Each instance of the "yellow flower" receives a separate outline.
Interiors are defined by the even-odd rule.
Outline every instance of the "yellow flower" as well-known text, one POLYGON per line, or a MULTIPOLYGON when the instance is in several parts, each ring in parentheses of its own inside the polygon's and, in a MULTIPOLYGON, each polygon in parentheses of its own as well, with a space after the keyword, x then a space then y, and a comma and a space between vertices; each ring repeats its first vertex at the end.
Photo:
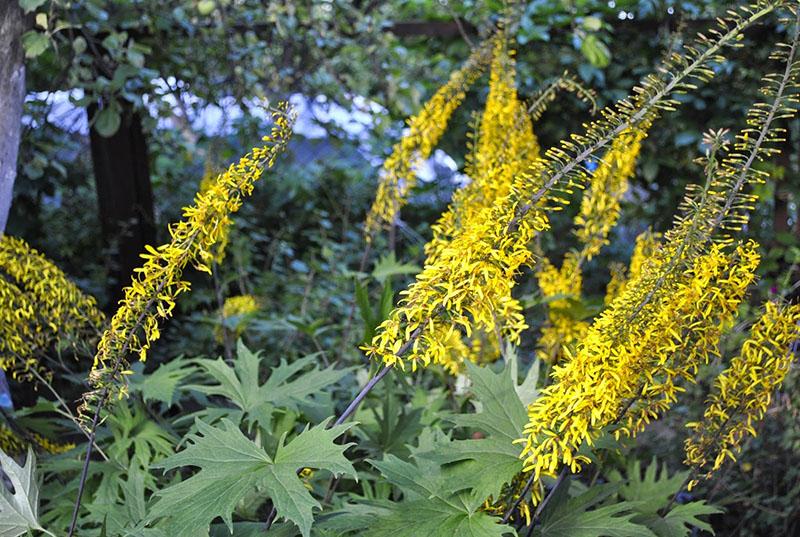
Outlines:
POLYGON ((541 335, 537 343, 537 354, 539 358, 547 362, 556 363, 561 360, 565 352, 573 351, 575 345, 586 333, 589 327, 589 323, 574 318, 571 300, 579 300, 581 296, 582 280, 582 275, 579 264, 579 260, 575 252, 569 252, 565 257, 562 267, 558 269, 544 257, 537 266, 537 277, 540 289, 544 298, 549 299, 548 306, 548 321, 541 329, 541 335))
MULTIPOLYGON (((229 242, 230 229, 234 225, 232 221, 231 224, 223 229, 219 236, 217 243, 213 245, 214 256, 213 257, 215 264, 221 264, 225 257, 227 246, 229 242)), ((198 192, 204 193, 211 189, 215 184, 219 173, 215 173, 210 166, 207 166, 200 182, 198 192)))
POLYGON ((575 234, 582 245, 580 257, 590 260, 599 253, 602 247, 608 244, 608 234, 618 220, 620 212, 620 201, 627 191, 629 181, 634 176, 636 162, 641 146, 641 141, 646 135, 646 131, 641 129, 633 129, 625 132, 617 137, 591 177, 587 191, 582 197, 580 210, 575 219, 575 234))
MULTIPOLYGON (((273 113, 274 123, 270 135, 263 137, 263 145, 255 148, 217 177, 215 183, 196 195, 194 204, 183 209, 183 219, 169 227, 171 241, 157 248, 148 246, 142 256, 145 260, 144 266, 136 269, 130 286, 125 288, 125 295, 108 328, 101 338, 90 378, 91 384, 103 392, 101 399, 112 392, 121 397, 125 394, 125 386, 118 383, 127 366, 127 357, 132 354, 144 360, 152 343, 160 337, 159 320, 170 317, 179 295, 189 289, 189 283, 182 279, 183 270, 190 264, 200 271, 209 272, 215 257, 214 247, 225 234, 231 223, 231 214, 239 210, 245 197, 251 194, 255 183, 261 176, 265 168, 272 167, 277 157, 285 148, 292 131, 294 114, 284 102, 273 113)), ((98 393, 91 392, 85 395, 84 412, 98 393)))
POLYGON ((416 182, 415 170, 419 164, 428 158, 444 132, 451 116, 463 100, 469 87, 479 78, 488 60, 491 42, 487 42, 476 48, 462 67, 452 73, 447 83, 436 91, 419 113, 408 120, 408 131, 393 148, 392 152, 383 165, 375 200, 367 216, 365 228, 365 239, 370 242, 374 234, 384 226, 393 224, 397 214, 406 202, 407 193, 412 189, 416 182))
POLYGON ((584 445, 592 446, 604 428, 622 421, 618 434, 635 434, 657 410, 661 410, 674 400, 676 377, 692 377, 698 364, 706 362, 716 351, 716 343, 722 331, 728 324, 753 276, 758 260, 755 243, 749 243, 726 255, 719 246, 713 245, 708 253, 699 257, 688 270, 675 277, 668 290, 659 293, 633 321, 630 314, 635 304, 641 303, 643 290, 638 284, 645 279, 645 274, 596 319, 568 361, 553 369, 553 381, 529 407, 529 421, 525 429, 523 457, 528 471, 533 471, 537 479, 543 474, 552 476, 563 463, 576 473, 588 459, 578 451, 584 445), (629 411, 630 402, 638 403, 629 411))
MULTIPOLYGON (((740 354, 731 361, 730 366, 717 377, 701 421, 686 424, 694 433, 685 443, 686 457, 685 463, 695 470, 696 475, 707 479, 722 466, 726 459, 734 460, 746 436, 756 436, 755 423, 761 420, 769 407, 773 392, 780 387, 795 357, 790 345, 796 345, 800 334, 800 304, 788 305, 767 302, 763 313, 751 329, 749 338, 743 343, 740 354)), ((689 488, 697 484, 697 480, 693 480, 689 488)))
POLYGON ((93 297, 85 294, 54 264, 20 238, 4 235, 0 239, 0 364, 4 370, 12 370, 15 376, 22 374, 31 366, 43 367, 35 354, 46 350, 56 344, 76 346, 84 340, 96 337, 105 321, 93 297))
POLYGON ((489 92, 482 116, 467 155, 466 172, 471 180, 466 186, 454 193, 451 204, 433 227, 433 239, 425 246, 429 265, 445 245, 473 222, 481 212, 489 208, 498 200, 509 194, 513 178, 528 167, 539 155, 539 144, 533 130, 531 121, 524 104, 518 97, 516 87, 516 64, 514 60, 514 51, 507 49, 507 37, 501 32, 496 36, 490 74, 489 92))
MULTIPOLYGON (((242 334, 246 326, 247 318, 260 310, 258 299, 252 295, 241 295, 232 297, 226 298, 223 305, 221 314, 224 325, 223 329, 232 329, 236 337, 242 334), (228 322, 236 321, 234 326, 228 326, 228 322)), ((217 333, 217 339, 222 341, 222 333, 217 333)))

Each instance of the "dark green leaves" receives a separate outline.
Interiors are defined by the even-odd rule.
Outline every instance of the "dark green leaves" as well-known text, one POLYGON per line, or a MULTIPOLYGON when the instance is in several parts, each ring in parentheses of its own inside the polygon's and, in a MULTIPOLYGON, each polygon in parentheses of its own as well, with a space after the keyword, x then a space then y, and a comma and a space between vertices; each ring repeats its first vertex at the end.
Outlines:
POLYGON ((185 386, 186 389, 192 389, 208 395, 214 395, 226 398, 243 411, 244 418, 250 422, 255 422, 268 429, 271 423, 272 411, 277 408, 286 408, 294 410, 315 405, 314 397, 326 387, 339 381, 348 371, 343 369, 338 370, 331 368, 321 369, 315 364, 319 356, 313 355, 298 359, 289 364, 282 360, 278 366, 273 368, 269 377, 263 385, 259 382, 260 360, 258 354, 251 351, 240 341, 237 350, 237 357, 232 368, 222 359, 213 360, 203 359, 195 361, 214 384, 196 384, 185 386), (310 365, 311 369, 305 371, 310 365))
POLYGON ((220 516, 232 532, 232 514, 239 502, 255 490, 260 490, 273 501, 279 517, 285 517, 296 524, 304 536, 308 537, 313 520, 313 509, 321 507, 305 487, 296 472, 304 467, 328 470, 337 475, 343 474, 356 477, 355 470, 343 454, 350 444, 336 445, 333 440, 348 429, 347 425, 326 429, 326 422, 303 432, 286 445, 281 441, 274 457, 270 457, 261 447, 242 434, 238 427, 228 420, 223 420, 220 427, 214 427, 197 420, 196 424, 199 434, 189 436, 189 445, 181 452, 155 466, 168 470, 188 466, 198 467, 199 471, 189 478, 156 493, 160 497, 151 514, 152 519, 165 518, 170 535, 177 537, 192 537, 208 534, 210 523, 220 516))
POLYGON ((430 537, 471 537, 475 536, 496 537, 513 534, 510 527, 498 524, 498 519, 478 510, 482 502, 466 492, 458 493, 451 492, 452 488, 436 466, 423 462, 418 465, 402 461, 396 457, 389 455, 382 461, 371 462, 386 479, 400 488, 408 499, 403 502, 392 505, 388 515, 379 517, 363 535, 367 537, 418 537, 424 535, 430 537))
MULTIPOLYGON (((634 460, 628 464, 627 479, 619 489, 620 496, 633 504, 637 515, 633 520, 648 527, 659 537, 686 537, 693 527, 713 533, 711 526, 697 516, 721 513, 721 509, 708 505, 703 501, 689 503, 681 505, 673 504, 669 512, 662 516, 672 497, 680 492, 684 487, 689 471, 678 472, 670 477, 665 464, 658 473, 658 463, 654 458, 642 476, 640 461, 634 460)), ((617 474, 610 477, 614 480, 622 479, 617 474)))
POLYGON ((537 529, 535 535, 542 537, 656 537, 647 527, 634 523, 631 519, 635 516, 632 510, 632 503, 621 502, 595 507, 616 491, 616 485, 597 485, 575 498, 567 499, 570 478, 562 481, 558 491, 542 514, 541 524, 537 529))
POLYGON ((420 453, 420 456, 447 465, 454 481, 469 483, 482 500, 489 496, 497 496, 502 486, 523 470, 523 464, 519 457, 522 447, 514 442, 522 436, 522 431, 527 419, 525 408, 517 394, 510 367, 506 367, 501 373, 494 373, 488 368, 483 368, 468 362, 468 372, 475 398, 480 404, 480 413, 455 415, 452 419, 458 426, 476 429, 484 434, 485 438, 452 441, 437 443, 432 451, 420 453))

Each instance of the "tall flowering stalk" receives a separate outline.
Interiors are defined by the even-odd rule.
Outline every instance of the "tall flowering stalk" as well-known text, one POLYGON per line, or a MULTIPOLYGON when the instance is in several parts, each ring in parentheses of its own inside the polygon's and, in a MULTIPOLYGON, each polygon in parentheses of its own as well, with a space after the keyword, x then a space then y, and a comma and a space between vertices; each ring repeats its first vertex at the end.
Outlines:
POLYGON ((198 270, 209 273, 218 253, 214 246, 226 235, 231 222, 231 214, 239 210, 245 197, 251 194, 255 183, 285 148, 292 131, 294 113, 283 103, 273 114, 274 125, 270 134, 263 138, 264 145, 255 148, 217 177, 216 181, 196 195, 194 204, 183 209, 183 220, 170 226, 171 241, 156 248, 148 246, 142 256, 146 263, 136 270, 130 286, 126 287, 119 307, 99 343, 90 380, 96 390, 87 394, 86 403, 95 402, 99 393, 113 392, 121 397, 125 392, 125 384, 120 382, 120 375, 127 367, 127 356, 134 355, 144 362, 151 344, 160 337, 159 320, 170 317, 180 294, 189 290, 190 284, 181 278, 186 265, 194 266, 198 270))
POLYGON ((537 355, 547 362, 557 362, 563 357, 566 350, 573 349, 575 344, 586 332, 589 325, 586 321, 575 319, 571 312, 570 299, 580 299, 582 286, 582 268, 584 261, 593 259, 608 242, 609 233, 619 219, 621 201, 635 172, 636 163, 646 131, 633 129, 617 136, 593 173, 587 189, 582 198, 580 209, 574 220, 574 233, 580 243, 579 247, 567 253, 561 267, 557 267, 547 259, 543 259, 537 268, 536 274, 543 297, 548 299, 548 321, 541 329, 541 336, 537 343, 537 355))
POLYGON ((408 131, 394 147, 389 157, 384 161, 375 200, 367 216, 365 227, 365 237, 368 243, 381 228, 393 225, 397 214, 406 202, 408 192, 413 188, 416 182, 416 168, 431 155, 434 148, 445 131, 451 116, 464 99, 469 88, 480 76, 485 68, 491 53, 491 41, 487 41, 474 50, 462 67, 451 74, 447 83, 439 88, 418 114, 408 119, 408 131))
POLYGON ((687 423, 694 435, 685 441, 686 464, 693 468, 695 478, 688 483, 691 490, 698 482, 697 477, 708 479, 729 459, 734 461, 744 439, 748 436, 756 436, 755 423, 762 419, 770 404, 773 392, 781 386, 798 351, 791 346, 800 338, 800 304, 789 305, 767 302, 761 316, 751 329, 750 336, 742 345, 741 352, 715 380, 713 392, 708 399, 708 404, 700 421, 687 423))
POLYGON ((145 261, 143 266, 136 269, 130 286, 126 287, 124 297, 108 328, 101 338, 89 380, 94 390, 85 394, 81 417, 86 418, 88 410, 93 406, 93 415, 89 429, 90 436, 69 532, 70 537, 74 534, 84 486, 88 472, 95 433, 102 409, 112 396, 123 397, 126 393, 126 386, 121 377, 126 373, 128 356, 132 354, 144 361, 152 343, 160 337, 159 320, 170 317, 178 295, 189 290, 190 283, 182 279, 183 270, 190 265, 201 271, 209 273, 218 253, 214 247, 225 234, 232 222, 231 215, 239 210, 245 197, 251 194, 263 171, 273 166, 278 156, 286 147, 292 132, 295 113, 285 102, 272 112, 273 126, 269 135, 262 137, 263 144, 253 149, 216 178, 215 182, 197 194, 193 205, 184 208, 182 220, 169 227, 171 241, 156 248, 148 246, 142 256, 145 261))
POLYGON ((591 446, 605 428, 619 423, 616 434, 634 435, 675 400, 678 379, 692 380, 698 366, 717 353, 718 338, 730 324, 758 265, 757 245, 751 242, 739 245, 731 252, 731 232, 745 223, 752 197, 742 190, 746 184, 764 180, 762 175, 752 169, 752 164, 777 152, 774 144, 780 141, 774 119, 790 117, 795 113, 790 90, 797 85, 798 65, 796 58, 799 28, 796 24, 793 43, 774 56, 786 63, 781 75, 768 75, 763 93, 770 101, 753 105, 748 115, 748 126, 737 138, 737 143, 727 154, 723 133, 713 133, 707 138, 711 146, 705 160, 707 179, 704 188, 691 187, 674 224, 653 256, 643 265, 637 278, 628 282, 622 292, 595 321, 570 361, 553 372, 556 382, 544 390, 542 397, 530 406, 523 453, 527 469, 537 478, 543 474, 553 474, 562 464, 576 472, 588 460, 577 451, 584 445, 591 446))
POLYGON ((567 203, 562 195, 587 184, 591 178, 584 165, 587 159, 622 134, 634 128, 646 131, 662 111, 670 110, 679 104, 670 95, 694 89, 696 83, 708 80, 713 74, 709 64, 719 59, 722 47, 736 43, 744 29, 783 2, 761 0, 752 5, 730 12, 729 18, 719 21, 719 29, 708 31, 709 37, 702 35, 681 54, 672 54, 657 74, 648 75, 630 97, 603 111, 601 119, 588 125, 584 134, 574 136, 548 151, 525 171, 515 177, 508 194, 483 211, 456 237, 446 245, 403 294, 402 303, 380 327, 367 352, 387 365, 416 368, 418 364, 443 363, 448 352, 442 334, 449 337, 453 330, 462 330, 468 338, 475 329, 490 332, 501 326, 501 336, 515 344, 526 325, 518 304, 510 297, 520 267, 534 263, 528 244, 535 234, 549 228, 548 211, 555 210, 567 203))
MULTIPOLYGON (((516 86, 516 67, 513 50, 509 50, 507 36, 501 30, 495 38, 487 101, 468 154, 466 171, 471 180, 466 186, 454 193, 452 202, 433 227, 433 239, 424 247, 427 254, 426 266, 434 264, 453 240, 457 237, 498 200, 508 194, 513 178, 539 156, 539 145, 524 104, 518 97, 516 86)), ((453 374, 460 371, 466 359, 476 362, 495 359, 499 355, 501 331, 498 324, 478 327, 463 340, 462 330, 452 323, 443 322, 433 327, 443 346, 451 351, 442 354, 438 362, 453 374)), ((495 298, 496 303, 505 302, 508 311, 521 309, 511 295, 495 298)), ((501 312, 501 318, 508 318, 501 312)))
MULTIPOLYGON (((671 293, 658 298, 635 323, 629 323, 620 335, 620 325, 628 320, 629 306, 624 295, 601 314, 578 345, 574 355, 563 365, 554 367, 553 381, 529 407, 529 422, 525 428, 524 457, 527 471, 533 471, 536 480, 542 475, 554 475, 563 463, 576 473, 588 459, 578 451, 585 444, 591 446, 601 435, 604 428, 616 422, 627 401, 643 397, 649 402, 657 398, 667 404, 675 399, 675 383, 661 379, 659 373, 661 369, 687 377, 698 364, 706 362, 715 352, 716 339, 720 331, 727 325, 753 276, 759 257, 755 251, 755 243, 739 246, 734 253, 726 253, 715 244, 708 254, 699 257, 671 293), (675 356, 680 356, 683 367, 676 367, 675 356)), ((631 430, 640 423, 629 414, 624 417, 623 430, 631 430)))
POLYGON ((98 335, 106 319, 98 308, 94 298, 85 294, 52 262, 22 239, 3 234, 0 238, 0 337, 0 369, 12 371, 15 376, 26 376, 26 371, 33 367, 44 368, 37 354, 52 347, 55 343, 77 345, 85 335, 98 335))

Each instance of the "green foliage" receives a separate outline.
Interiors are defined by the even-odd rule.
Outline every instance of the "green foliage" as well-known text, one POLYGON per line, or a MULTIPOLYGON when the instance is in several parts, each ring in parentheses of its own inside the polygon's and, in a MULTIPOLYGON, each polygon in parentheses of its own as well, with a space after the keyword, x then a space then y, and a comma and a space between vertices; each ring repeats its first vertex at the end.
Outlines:
POLYGON ((305 431, 285 445, 283 436, 274 457, 270 457, 262 448, 242 434, 237 425, 224 418, 220 427, 209 426, 198 419, 195 423, 199 433, 189 437, 189 445, 183 450, 154 466, 167 470, 188 466, 198 467, 199 471, 187 479, 157 492, 159 498, 150 515, 153 519, 165 518, 170 535, 187 537, 207 534, 210 523, 220 516, 232 532, 232 513, 238 503, 253 491, 259 491, 271 499, 278 515, 294 522, 305 537, 309 536, 313 518, 313 510, 321 506, 305 488, 297 473, 302 468, 326 469, 337 475, 346 475, 356 478, 355 470, 343 454, 349 445, 337 445, 333 441, 351 426, 346 425, 327 428, 327 422, 305 431))
POLYGON ((230 401, 240 409, 242 413, 229 413, 237 421, 243 420, 252 425, 257 424, 266 429, 270 430, 273 413, 279 408, 296 410, 320 405, 313 397, 319 394, 323 389, 339 381, 348 371, 341 369, 337 370, 330 367, 321 370, 315 363, 318 359, 317 354, 295 360, 290 364, 283 360, 273 368, 269 377, 264 384, 260 384, 259 375, 261 361, 258 354, 251 351, 240 341, 237 348, 237 355, 232 368, 221 358, 216 360, 202 359, 194 361, 207 378, 215 384, 186 384, 181 389, 198 391, 207 395, 220 396, 230 401), (309 371, 301 372, 311 364, 315 364, 309 371))
POLYGON ((36 473, 36 459, 32 450, 28 449, 25 465, 21 466, 0 449, 0 462, 3 471, 13 487, 13 492, 9 491, 4 484, 0 485, 0 535, 11 537, 16 537, 27 533, 31 530, 43 531, 49 535, 54 535, 41 527, 38 521, 39 497, 36 473))
POLYGON ((497 519, 478 510, 482 500, 462 490, 438 465, 425 462, 410 464, 390 455, 382 461, 371 462, 388 481, 397 486, 404 496, 404 501, 391 506, 386 514, 379 517, 363 535, 371 537, 387 537, 393 535, 404 537, 427 535, 432 537, 485 535, 500 537, 510 532, 510 528, 497 524, 497 519))
POLYGON ((568 497, 570 479, 564 479, 552 497, 552 501, 542 513, 542 523, 536 534, 545 537, 653 537, 653 533, 646 527, 632 522, 634 503, 622 502, 599 505, 616 491, 616 487, 612 485, 597 485, 585 492, 573 498, 568 497))
POLYGON ((499 374, 469 363, 468 370, 476 405, 480 410, 473 414, 458 414, 451 418, 457 427, 470 428, 483 433, 484 437, 477 439, 455 440, 435 442, 433 451, 421 452, 418 456, 447 466, 447 472, 451 481, 470 485, 477 498, 482 500, 489 496, 498 497, 501 487, 522 471, 523 466, 520 457, 522 447, 514 441, 522 437, 523 428, 527 421, 525 408, 517 394, 511 372, 512 368, 507 366, 499 374))

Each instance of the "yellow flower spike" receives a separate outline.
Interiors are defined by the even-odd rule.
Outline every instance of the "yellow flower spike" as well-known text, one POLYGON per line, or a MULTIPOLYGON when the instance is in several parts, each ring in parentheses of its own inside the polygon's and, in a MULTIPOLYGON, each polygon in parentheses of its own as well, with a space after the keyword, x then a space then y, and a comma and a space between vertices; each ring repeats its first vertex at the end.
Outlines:
MULTIPOLYGON (((455 374, 462 370, 465 360, 484 362, 496 359, 500 355, 497 334, 511 342, 518 341, 520 332, 526 328, 520 305, 511 295, 513 280, 520 266, 531 260, 526 245, 533 233, 528 222, 520 229, 519 238, 524 244, 504 236, 503 222, 508 225, 508 215, 499 221, 489 216, 498 200, 509 196, 513 178, 538 157, 539 147, 524 105, 517 96, 513 52, 508 50, 506 37, 502 32, 495 38, 488 98, 471 149, 466 168, 472 182, 455 193, 448 209, 433 227, 434 237, 426 246, 427 259, 415 285, 403 293, 404 300, 391 316, 393 324, 403 325, 406 338, 423 324, 426 332, 411 349, 410 360, 443 365, 447 371, 455 374), (439 308, 448 312, 448 320, 436 319, 439 308), (501 246, 505 251, 500 253, 495 246, 501 246)), ((366 352, 388 363, 387 359, 402 361, 395 353, 402 343, 399 339, 387 338, 385 323, 366 352)), ((540 219, 534 224, 543 230, 547 225, 547 219, 540 219)))
POLYGON ((636 162, 646 130, 634 129, 623 133, 614 140, 611 147, 592 174, 587 191, 582 197, 580 210, 575 219, 575 235, 583 246, 579 256, 591 260, 608 242, 608 234, 619 218, 621 201, 628 188, 628 183, 634 174, 636 162))
POLYGON ((291 135, 295 115, 287 103, 281 103, 272 115, 274 122, 270 134, 263 139, 263 146, 255 148, 217 177, 214 183, 196 195, 194 205, 184 208, 184 219, 169 226, 170 242, 157 248, 148 248, 143 266, 134 272, 131 285, 125 288, 125 295, 108 328, 101 338, 95 358, 95 365, 89 377, 91 385, 96 389, 84 395, 83 418, 90 404, 99 398, 101 403, 110 395, 122 396, 126 391, 119 372, 127 369, 127 355, 132 354, 145 361, 150 345, 159 337, 158 321, 170 316, 178 295, 189 290, 189 283, 181 279, 183 271, 188 264, 202 271, 208 271, 215 257, 215 247, 224 238, 231 221, 230 214, 241 207, 243 198, 253 192, 254 184, 261 176, 265 167, 271 167, 277 155, 284 150, 291 135))
POLYGON ((767 302, 759 319, 752 327, 748 339, 743 343, 740 353, 716 379, 702 420, 685 424, 694 434, 685 441, 685 463, 693 468, 698 478, 707 479, 724 464, 726 458, 734 460, 747 436, 755 436, 754 423, 761 420, 769 407, 774 391, 780 387, 788 372, 794 356, 790 347, 800 338, 800 304, 789 305, 767 302))
POLYGON ((616 435, 634 435, 675 400, 677 378, 692 378, 698 365, 705 362, 715 353, 719 335, 729 325, 759 262, 755 243, 747 243, 728 255, 717 245, 713 245, 708 254, 699 257, 691 267, 679 277, 669 293, 663 293, 634 322, 629 322, 630 304, 641 300, 641 291, 633 284, 598 317, 578 344, 571 360, 553 368, 553 381, 528 408, 529 421, 526 426, 523 454, 526 469, 538 475, 553 471, 563 464, 569 466, 573 472, 580 470, 585 460, 575 454, 584 443, 590 444, 598 438, 603 428, 620 422, 616 435))
POLYGON ((469 88, 481 75, 489 59, 492 41, 488 41, 476 49, 462 67, 452 73, 447 83, 437 90, 416 116, 412 116, 408 121, 408 131, 394 147, 389 157, 384 161, 375 200, 367 216, 365 228, 365 239, 370 242, 375 233, 383 227, 392 225, 398 212, 405 203, 407 195, 416 183, 416 167, 430 156, 435 146, 443 134, 452 115, 464 99, 469 88))
POLYGON ((43 367, 34 355, 48 349, 58 342, 76 345, 85 337, 91 338, 98 334, 106 319, 98 308, 94 298, 85 294, 51 261, 20 238, 0 234, 0 367, 13 373, 14 377, 27 378, 24 372, 32 366, 43 367))

